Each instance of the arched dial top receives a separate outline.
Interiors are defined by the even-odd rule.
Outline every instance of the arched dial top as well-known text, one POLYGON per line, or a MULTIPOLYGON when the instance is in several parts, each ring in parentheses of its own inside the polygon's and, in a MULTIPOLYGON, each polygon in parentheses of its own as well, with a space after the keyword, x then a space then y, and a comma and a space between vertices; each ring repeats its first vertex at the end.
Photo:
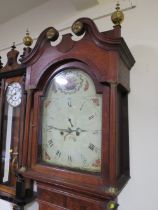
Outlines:
POLYGON ((47 89, 46 94, 42 99, 42 121, 41 125, 42 151, 42 161, 48 164, 55 165, 55 166, 68 168, 74 170, 79 170, 93 172, 101 172, 101 150, 102 128, 102 94, 97 94, 93 81, 87 73, 79 69, 70 69, 65 69, 54 76, 47 89))

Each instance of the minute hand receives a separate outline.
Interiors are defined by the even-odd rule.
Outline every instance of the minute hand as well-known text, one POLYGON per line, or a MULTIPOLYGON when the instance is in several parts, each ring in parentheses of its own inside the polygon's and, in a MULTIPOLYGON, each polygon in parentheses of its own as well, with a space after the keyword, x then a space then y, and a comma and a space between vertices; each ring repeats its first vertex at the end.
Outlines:
POLYGON ((66 132, 70 133, 70 130, 68 129, 58 128, 54 126, 48 126, 48 129, 46 130, 50 130, 53 129, 66 132))
POLYGON ((58 128, 54 126, 48 126, 48 130, 54 129, 57 130, 66 132, 70 133, 75 132, 81 132, 79 133, 83 132, 87 132, 89 131, 79 128, 74 129, 68 128, 69 129, 58 128))
POLYGON ((79 132, 88 132, 88 131, 80 128, 76 128, 76 130, 74 131, 79 132))

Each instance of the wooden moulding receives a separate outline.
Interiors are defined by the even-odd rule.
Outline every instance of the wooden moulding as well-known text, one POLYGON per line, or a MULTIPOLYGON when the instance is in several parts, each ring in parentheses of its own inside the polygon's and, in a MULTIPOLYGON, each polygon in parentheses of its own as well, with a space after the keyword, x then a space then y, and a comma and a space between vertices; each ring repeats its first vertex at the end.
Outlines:
POLYGON ((22 65, 18 63, 17 59, 19 54, 19 50, 18 52, 15 48, 17 48, 13 45, 11 50, 7 53, 7 62, 5 66, 3 68, 1 64, 0 72, 5 72, 12 71, 18 69, 22 69, 22 65))
POLYGON ((118 82, 117 75, 112 72, 116 69, 118 64, 113 61, 120 57, 129 71, 133 65, 134 65, 135 61, 131 53, 124 40, 120 35, 120 28, 115 27, 114 29, 106 32, 100 33, 92 20, 87 18, 82 18, 76 21, 83 22, 85 30, 83 37, 78 41, 74 41, 71 34, 67 34, 63 35, 61 42, 55 46, 51 46, 51 42, 46 38, 46 34, 52 27, 45 29, 40 35, 37 41, 35 46, 30 53, 21 60, 22 64, 28 67, 27 69, 26 88, 29 89, 35 89, 39 80, 42 76, 46 69, 52 68, 60 64, 61 62, 80 61, 99 68, 102 72, 99 78, 100 82, 118 82), (105 62, 101 64, 101 60, 104 60, 105 62), (112 63, 107 63, 107 60, 112 63))

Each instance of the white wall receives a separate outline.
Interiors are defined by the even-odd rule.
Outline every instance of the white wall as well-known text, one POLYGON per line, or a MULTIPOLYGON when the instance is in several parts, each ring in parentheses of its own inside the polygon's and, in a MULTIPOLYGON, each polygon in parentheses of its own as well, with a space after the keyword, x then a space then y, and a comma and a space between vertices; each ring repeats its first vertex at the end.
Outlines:
MULTIPOLYGON (((158 57, 158 30, 157 23, 158 15, 157 11, 158 5, 158 0, 137 0, 135 9, 125 12, 125 20, 122 26, 122 33, 137 62, 131 72, 131 92, 129 96, 129 115, 130 137, 130 151, 131 173, 131 179, 119 197, 119 201, 120 205, 119 210, 144 210, 157 209, 157 203, 158 195, 157 191, 158 185, 158 165, 156 161, 158 156, 157 147, 158 149, 158 67, 157 63, 158 57)), ((83 11, 78 12, 70 5, 69 5, 67 0, 64 0, 62 6, 54 10, 53 1, 48 2, 43 6, 37 8, 12 20, 4 25, 0 26, 0 49, 5 47, 11 45, 13 41, 20 42, 24 34, 27 27, 29 27, 33 37, 37 37, 41 31, 48 26, 53 25, 58 29, 72 23, 77 17, 85 16, 94 17, 103 13, 107 14, 114 5, 111 4, 93 8, 83 11), (56 18, 52 15, 55 11, 56 18)), ((110 29, 112 25, 108 17, 96 21, 101 31, 110 29)), ((10 204, 3 203, 4 201, 0 201, 0 209, 10 210, 10 204)), ((38 209, 36 203, 25 209, 33 210, 38 209)), ((129 3, 129 0, 122 0, 124 4, 129 3)), ((5 50, 0 55, 5 55, 5 50)))

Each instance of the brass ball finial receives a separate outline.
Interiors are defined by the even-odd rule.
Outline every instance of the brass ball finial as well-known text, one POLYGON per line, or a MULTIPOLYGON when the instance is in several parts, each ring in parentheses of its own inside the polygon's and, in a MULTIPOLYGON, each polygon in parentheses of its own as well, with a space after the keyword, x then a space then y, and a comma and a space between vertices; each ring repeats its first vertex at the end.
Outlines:
POLYGON ((83 34, 85 30, 84 29, 84 24, 80 21, 75 22, 72 26, 72 29, 73 33, 77 35, 78 36, 82 35, 83 34))
POLYGON ((107 206, 107 210, 113 210, 117 208, 118 207, 118 203, 117 205, 115 201, 110 201, 107 206))
POLYGON ((58 38, 59 36, 59 32, 54 28, 49 29, 46 33, 46 38, 50 41, 56 41, 58 38))
POLYGON ((30 47, 32 45, 33 41, 32 37, 31 37, 29 32, 27 28, 26 32, 26 36, 23 38, 23 42, 25 46, 30 47))
POLYGON ((111 19, 115 26, 120 26, 124 19, 124 15, 122 11, 120 9, 120 5, 118 0, 116 6, 116 11, 112 13, 111 18, 111 19))

